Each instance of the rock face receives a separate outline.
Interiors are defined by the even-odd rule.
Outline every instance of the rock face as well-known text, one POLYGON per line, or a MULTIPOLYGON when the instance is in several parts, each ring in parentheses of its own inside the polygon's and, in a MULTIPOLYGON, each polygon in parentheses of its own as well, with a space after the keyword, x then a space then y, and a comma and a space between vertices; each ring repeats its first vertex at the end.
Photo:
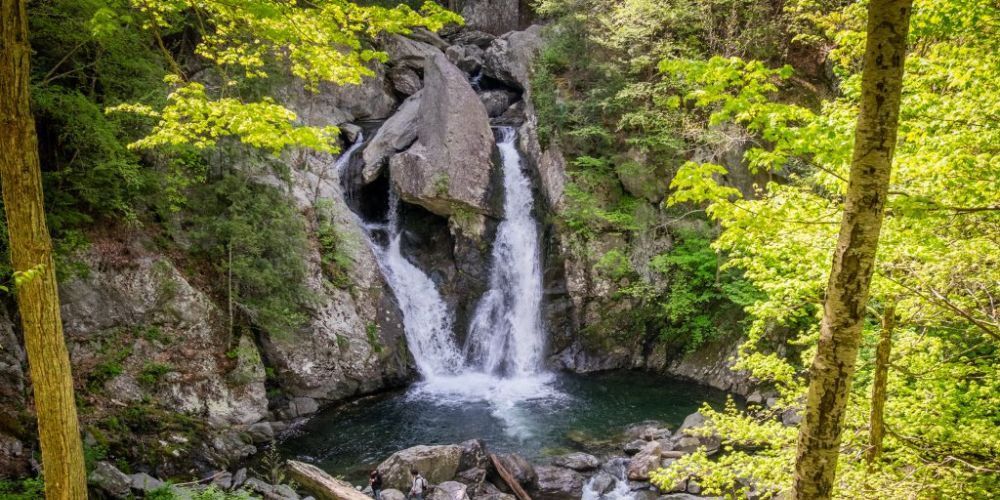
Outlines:
POLYGON ((541 500, 570 500, 582 498, 584 479, 582 475, 572 469, 550 466, 540 466, 535 468, 538 477, 537 484, 537 494, 532 497, 541 500))
POLYGON ((531 18, 531 8, 529 4, 521 0, 452 0, 447 3, 450 9, 460 12, 469 28, 498 35, 523 27, 531 18))
POLYGON ((463 73, 442 54, 438 54, 426 61, 424 68, 424 86, 418 110, 417 140, 409 149, 394 156, 390 161, 390 179, 404 201, 422 206, 435 214, 447 216, 462 211, 495 215, 498 209, 490 204, 490 195, 492 168, 491 157, 494 142, 485 110, 463 73))
POLYGON ((364 165, 362 172, 363 183, 368 184, 377 179, 381 174, 388 158, 392 155, 409 147, 416 139, 420 114, 419 113, 421 101, 420 93, 416 93, 404 101, 399 108, 380 128, 365 148, 363 153, 364 165))
POLYGON ((462 446, 454 445, 425 446, 421 445, 397 452, 377 467, 382 476, 386 487, 408 492, 412 484, 413 477, 409 471, 414 467, 432 484, 436 484, 451 480, 458 473, 463 451, 462 446))
POLYGON ((529 87, 532 62, 544 43, 540 35, 541 29, 540 25, 534 25, 523 31, 514 31, 506 34, 492 41, 485 54, 484 63, 484 73, 492 78, 518 89, 524 90, 529 87))

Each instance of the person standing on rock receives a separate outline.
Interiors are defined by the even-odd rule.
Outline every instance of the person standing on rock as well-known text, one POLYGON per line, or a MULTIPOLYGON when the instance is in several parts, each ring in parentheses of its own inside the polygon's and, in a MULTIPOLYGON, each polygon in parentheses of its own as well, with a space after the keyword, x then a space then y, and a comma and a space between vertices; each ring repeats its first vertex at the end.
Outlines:
POLYGON ((412 500, 423 500, 429 485, 426 479, 420 474, 418 470, 414 468, 410 472, 413 477, 413 481, 408 498, 412 500))
POLYGON ((383 487, 383 480, 381 475, 376 468, 370 472, 369 482, 373 493, 374 500, 382 500, 381 492, 383 487))

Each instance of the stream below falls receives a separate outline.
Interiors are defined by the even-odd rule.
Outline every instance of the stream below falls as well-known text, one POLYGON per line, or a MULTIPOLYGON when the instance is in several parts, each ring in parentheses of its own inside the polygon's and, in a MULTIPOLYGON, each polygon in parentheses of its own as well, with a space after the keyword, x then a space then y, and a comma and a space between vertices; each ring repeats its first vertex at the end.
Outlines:
MULTIPOLYGON (((687 381, 628 371, 618 371, 584 375, 554 374, 537 397, 499 393, 492 399, 475 398, 459 391, 449 394, 437 388, 431 390, 419 383, 408 389, 365 398, 322 412, 298 430, 297 435, 282 442, 278 448, 283 456, 313 463, 330 473, 360 485, 366 483, 367 472, 397 451, 416 445, 449 444, 476 438, 482 439, 492 452, 516 452, 534 462, 545 462, 545 457, 573 451, 584 451, 598 455, 621 454, 619 434, 629 425, 646 420, 659 420, 675 428, 704 402, 721 408, 727 395, 723 392, 687 381)), ((466 385, 474 385, 485 380, 467 379, 466 385)))

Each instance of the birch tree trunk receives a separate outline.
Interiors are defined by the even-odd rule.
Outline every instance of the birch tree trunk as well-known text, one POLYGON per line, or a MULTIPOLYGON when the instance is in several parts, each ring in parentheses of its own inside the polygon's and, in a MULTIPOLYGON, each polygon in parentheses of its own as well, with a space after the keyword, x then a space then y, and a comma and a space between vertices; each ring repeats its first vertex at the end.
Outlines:
POLYGON ((855 134, 854 148, 843 216, 826 293, 818 349, 809 372, 810 378, 805 415, 798 437, 793 496, 800 500, 819 500, 832 498, 844 415, 855 365, 890 178, 892 159, 896 142, 903 73, 912 0, 871 0, 868 9, 867 37, 862 79, 861 106, 855 134))
POLYGON ((0 0, 0 180, 7 221, 13 270, 23 272, 37 269, 38 275, 19 286, 16 292, 32 381, 47 499, 83 499, 87 497, 84 463, 69 358, 63 335, 51 241, 45 220, 36 132, 29 99, 29 46, 27 26, 26 0, 0 0))
POLYGON ((865 453, 865 460, 872 465, 881 455, 884 432, 884 408, 887 398, 887 380, 892 341, 892 335, 896 322, 894 302, 889 302, 885 307, 879 340, 876 350, 875 369, 871 400, 871 408, 869 422, 869 446, 865 453))

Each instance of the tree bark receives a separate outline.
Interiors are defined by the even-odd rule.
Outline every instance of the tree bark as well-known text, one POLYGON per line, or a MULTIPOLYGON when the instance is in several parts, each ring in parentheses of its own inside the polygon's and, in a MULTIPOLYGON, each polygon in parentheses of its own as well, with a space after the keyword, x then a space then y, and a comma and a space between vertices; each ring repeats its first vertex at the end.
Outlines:
POLYGON ((70 362, 63 335, 51 240, 46 226, 36 132, 29 99, 29 46, 25 0, 0 0, 0 180, 7 220, 12 266, 15 272, 38 270, 38 275, 17 287, 16 292, 31 375, 43 463, 47 499, 83 499, 87 497, 84 461, 74 396, 70 362))
POLYGON ((868 464, 874 464, 881 455, 884 432, 884 408, 887 398, 887 380, 892 341, 892 334, 896 324, 895 309, 895 302, 891 301, 885 307, 879 341, 876 350, 875 369, 871 400, 871 407, 869 423, 869 446, 865 453, 865 459, 868 464))
POLYGON ((844 415, 855 365, 890 179, 892 157, 895 146, 907 39, 912 0, 871 0, 868 9, 867 38, 862 79, 860 112, 855 133, 854 148, 843 217, 824 302, 824 312, 817 351, 811 367, 805 415, 798 437, 794 484, 794 498, 802 500, 830 499, 833 491, 844 415))

